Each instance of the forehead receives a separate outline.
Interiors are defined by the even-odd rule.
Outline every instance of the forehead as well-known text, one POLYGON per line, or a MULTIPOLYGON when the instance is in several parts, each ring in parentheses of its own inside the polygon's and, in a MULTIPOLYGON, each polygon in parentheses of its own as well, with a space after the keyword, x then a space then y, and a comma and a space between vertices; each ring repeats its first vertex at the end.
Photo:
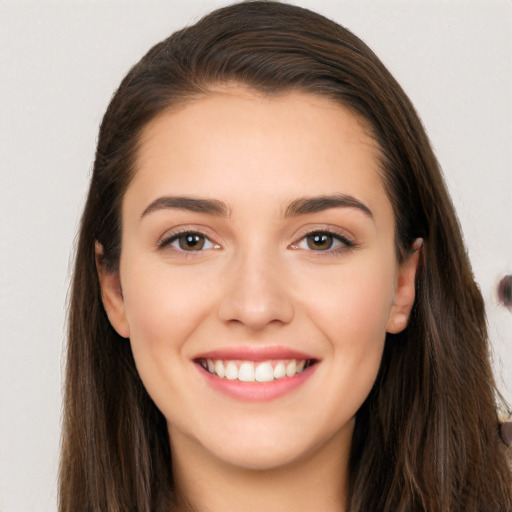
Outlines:
POLYGON ((166 130, 169 136, 173 125, 180 125, 180 133, 174 132, 173 137, 196 135, 198 137, 215 124, 216 131, 222 129, 225 135, 230 135, 234 143, 242 125, 246 131, 250 127, 254 137, 272 129, 287 128, 285 123, 294 124, 293 130, 288 129, 291 136, 300 141, 299 136, 322 125, 324 132, 330 131, 334 138, 341 137, 347 142, 364 144, 368 145, 368 149, 378 154, 378 145, 373 136, 373 131, 368 121, 348 107, 327 97, 301 90, 272 94, 268 94, 237 84, 226 84, 215 88, 207 94, 194 96, 163 111, 153 119, 143 128, 139 141, 139 153, 138 164, 143 163, 144 158, 166 130), (230 128, 234 128, 234 132, 229 133, 230 128))
POLYGON ((192 100, 162 113, 150 122, 142 131, 135 167, 135 176, 127 192, 128 197, 135 187, 139 195, 144 195, 146 203, 157 193, 216 196, 229 202, 236 196, 282 198, 283 202, 303 195, 341 193, 357 194, 371 204, 382 196, 378 147, 365 121, 345 107, 327 98, 303 92, 292 92, 270 96, 239 87, 225 87, 207 95, 192 100))

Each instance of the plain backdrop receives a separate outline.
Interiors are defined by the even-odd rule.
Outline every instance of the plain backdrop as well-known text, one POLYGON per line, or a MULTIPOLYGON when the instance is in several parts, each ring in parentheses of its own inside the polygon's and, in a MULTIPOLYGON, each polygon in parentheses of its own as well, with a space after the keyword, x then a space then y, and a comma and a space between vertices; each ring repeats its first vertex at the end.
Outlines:
MULTIPOLYGON (((60 428, 62 351, 65 338, 66 299, 74 238, 92 163, 98 126, 108 101, 124 74, 153 44, 226 1, 200 0, 8 1, 0 0, 0 463, 0 512, 56 511, 56 482, 60 428)), ((446 179, 458 211, 475 273, 487 305, 497 378, 504 395, 512 402, 512 312, 497 304, 496 285, 502 275, 512 273, 512 231, 510 219, 512 200, 512 1, 340 0, 303 0, 295 3, 317 10, 353 30, 375 50, 410 95, 421 116, 446 175, 446 179)))

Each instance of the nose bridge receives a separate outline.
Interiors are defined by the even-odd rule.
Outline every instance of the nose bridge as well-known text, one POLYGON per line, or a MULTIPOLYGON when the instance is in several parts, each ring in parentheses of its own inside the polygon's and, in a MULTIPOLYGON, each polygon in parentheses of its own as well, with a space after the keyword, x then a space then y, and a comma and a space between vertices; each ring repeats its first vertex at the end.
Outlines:
POLYGON ((221 301, 219 309, 219 316, 221 320, 241 323, 252 329, 260 329, 273 322, 288 323, 292 320, 294 313, 293 304, 285 282, 284 267, 284 262, 280 260, 277 248, 266 248, 263 242, 256 240, 236 252, 227 272, 229 276, 221 301))

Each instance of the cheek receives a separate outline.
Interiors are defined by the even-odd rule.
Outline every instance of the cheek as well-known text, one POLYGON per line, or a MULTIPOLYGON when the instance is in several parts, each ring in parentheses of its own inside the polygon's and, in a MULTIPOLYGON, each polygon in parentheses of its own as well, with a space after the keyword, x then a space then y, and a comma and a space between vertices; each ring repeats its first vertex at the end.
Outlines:
POLYGON ((314 288, 316 292, 309 297, 308 315, 329 342, 334 374, 331 381, 343 396, 350 389, 350 395, 346 399, 345 405, 351 409, 351 414, 357 410, 371 389, 379 369, 386 336, 386 327, 392 304, 394 287, 393 273, 388 270, 388 266, 377 264, 345 269, 323 281, 323 286, 314 288))
MULTIPOLYGON (((137 265, 127 266, 124 276, 123 292, 127 318, 130 330, 130 342, 138 371, 148 391, 154 399, 159 389, 167 389, 174 384, 169 378, 169 366, 182 359, 184 351, 187 347, 186 342, 193 334, 211 307, 208 303, 209 294, 204 283, 209 281, 202 279, 190 279, 190 275, 171 271, 166 264, 140 261, 137 265)), ((182 370, 177 364, 172 373, 176 375, 182 370)))
POLYGON ((306 306, 318 327, 328 331, 330 337, 344 344, 353 345, 360 345, 374 341, 380 342, 385 336, 387 320, 391 310, 394 292, 394 267, 382 261, 374 261, 362 257, 356 264, 332 269, 327 269, 323 275, 318 273, 310 278, 306 276, 303 286, 306 306))
POLYGON ((169 343, 169 332, 182 332, 195 323, 195 319, 200 317, 209 295, 203 280, 195 278, 190 280, 190 275, 186 273, 172 272, 165 264, 141 261, 136 265, 128 266, 122 278, 123 292, 127 318, 130 326, 131 337, 136 339, 157 340, 164 337, 169 343))
POLYGON ((130 329, 130 343, 137 370, 147 392, 166 418, 179 423, 183 412, 189 406, 181 400, 183 392, 183 383, 187 381, 188 363, 187 352, 190 348, 186 341, 192 338, 212 306, 207 301, 210 296, 205 279, 191 279, 192 272, 173 272, 167 265, 142 259, 137 264, 125 265, 123 291, 125 301, 126 313, 130 329), (172 403, 168 400, 172 396, 172 403))

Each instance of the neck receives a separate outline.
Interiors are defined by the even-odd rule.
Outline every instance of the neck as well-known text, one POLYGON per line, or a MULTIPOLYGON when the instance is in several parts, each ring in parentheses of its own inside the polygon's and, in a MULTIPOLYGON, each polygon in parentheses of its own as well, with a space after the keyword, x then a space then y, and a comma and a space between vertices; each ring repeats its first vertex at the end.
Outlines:
POLYGON ((180 433, 172 432, 173 473, 179 501, 178 512, 228 512, 242 510, 246 512, 281 512, 286 509, 296 512, 309 512, 313 510, 321 512, 344 512, 346 507, 348 463, 351 435, 351 430, 348 435, 344 431, 340 437, 336 435, 321 448, 291 463, 279 467, 255 470, 237 467, 219 460, 197 445, 194 440, 186 438, 177 439, 180 433))

